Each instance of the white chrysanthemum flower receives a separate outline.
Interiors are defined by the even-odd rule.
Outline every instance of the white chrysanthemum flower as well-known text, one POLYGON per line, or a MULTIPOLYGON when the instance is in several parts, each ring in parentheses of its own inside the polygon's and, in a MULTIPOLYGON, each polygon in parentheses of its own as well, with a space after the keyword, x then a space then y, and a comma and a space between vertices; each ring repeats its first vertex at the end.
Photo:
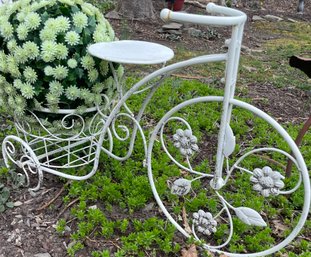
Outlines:
POLYGON ((124 74, 124 67, 121 65, 120 64, 117 70, 117 76, 120 78, 122 78, 124 74))
POLYGON ((8 41, 7 46, 9 51, 12 52, 16 49, 17 45, 17 43, 15 39, 10 39, 12 40, 8 41))
POLYGON ((95 14, 92 8, 92 5, 87 3, 83 3, 81 6, 82 10, 86 15, 90 16, 94 16, 95 14))
POLYGON ((26 98, 27 99, 31 99, 33 98, 35 94, 34 87, 29 83, 23 83, 23 84, 20 90, 21 90, 21 92, 22 96, 26 98))
POLYGON ((80 90, 80 98, 84 100, 88 99, 91 93, 89 89, 85 88, 81 89, 80 90))
POLYGON ((40 31, 40 35, 39 35, 41 40, 44 41, 55 41, 56 39, 56 35, 55 30, 52 30, 45 28, 40 31))
POLYGON ((25 23, 21 23, 21 25, 20 23, 16 30, 18 39, 23 40, 25 40, 27 38, 29 31, 29 30, 25 23))
POLYGON ((13 109, 15 109, 16 105, 14 98, 15 97, 9 96, 7 100, 8 102, 9 107, 13 109))
POLYGON ((72 17, 73 19, 74 26, 78 27, 79 28, 83 29, 87 26, 88 22, 88 17, 82 12, 78 12, 74 13, 72 17))
POLYGON ((59 100, 59 96, 50 92, 51 93, 46 94, 46 99, 49 105, 56 105, 58 104, 60 99, 59 100))
POLYGON ((102 103, 102 99, 101 95, 95 94, 94 97, 94 102, 96 105, 100 105, 102 103))
POLYGON ((80 38, 79 34, 74 31, 69 31, 71 32, 67 32, 65 36, 65 40, 69 46, 70 45, 73 46, 79 44, 80 40, 80 38))
MULTIPOLYGON (((0 85, 1 85, 7 82, 5 77, 1 75, 0 76, 0 85)), ((0 90, 3 90, 2 89, 2 87, 0 87, 0 90)), ((0 91, 0 95, 2 92, 0 91)))
POLYGON ((60 96, 61 96, 64 91, 64 89, 61 83, 57 81, 53 80, 55 81, 50 82, 49 85, 49 89, 51 93, 59 97, 60 96))
POLYGON ((18 78, 21 76, 21 73, 20 73, 18 64, 14 56, 10 55, 8 55, 7 58, 7 71, 13 76, 11 77, 18 78))
POLYGON ((105 42, 110 41, 109 35, 107 34, 106 25, 103 23, 101 23, 97 25, 94 32, 92 37, 93 39, 96 43, 101 42, 105 42))
POLYGON ((54 71, 52 67, 51 66, 47 66, 44 68, 44 72, 46 76, 52 76, 52 75, 54 71))
POLYGON ((89 106, 94 106, 95 98, 95 94, 91 93, 90 93, 87 99, 84 99, 85 103, 89 106))
POLYGON ((99 71, 100 69, 100 74, 104 76, 105 76, 107 75, 109 70, 109 66, 108 62, 103 60, 103 61, 100 62, 99 71))
POLYGON ((92 83, 96 81, 99 75, 98 71, 96 69, 92 69, 88 71, 88 78, 92 83))
POLYGON ((69 18, 62 16, 60 16, 55 19, 55 20, 57 28, 57 32, 66 32, 70 27, 70 22, 69 18))
POLYGON ((7 102, 5 98, 6 97, 4 97, 0 95, 0 106, 3 108, 5 108, 7 104, 7 102))
POLYGON ((36 71, 30 67, 28 65, 24 70, 23 74, 25 78, 26 82, 28 82, 32 84, 36 82, 38 77, 36 71))
POLYGON ((56 47, 56 55, 57 59, 58 59, 62 60, 67 59, 68 53, 68 49, 64 44, 60 43, 58 43, 56 47))
POLYGON ((76 3, 75 2, 70 0, 59 0, 59 2, 72 6, 76 3))
POLYGON ((23 85, 22 81, 19 79, 15 79, 13 82, 13 86, 17 89, 21 89, 23 85))
POLYGON ((57 53, 57 44, 53 41, 44 41, 41 46, 41 55, 42 59, 46 62, 50 62, 54 60, 57 53))
POLYGON ((0 32, 2 35, 6 40, 10 39, 13 35, 13 27, 10 23, 6 21, 7 22, 2 23, 0 28, 0 32))
POLYGON ((110 40, 109 36, 104 33, 103 33, 99 31, 95 31, 93 34, 93 38, 94 42, 98 43, 101 42, 106 42, 110 41, 110 40))
POLYGON ((81 58, 81 64, 84 69, 88 70, 93 69, 95 65, 95 61, 94 61, 93 57, 87 54, 86 56, 85 54, 85 56, 81 58))
POLYGON ((48 29, 46 30, 57 32, 58 30, 58 25, 55 18, 50 18, 45 22, 44 27, 44 29, 48 29))
POLYGON ((40 2, 36 2, 32 3, 30 7, 31 11, 36 11, 42 8, 52 4, 54 2, 55 4, 55 1, 41 0, 40 2))
POLYGON ((21 11, 19 12, 18 12, 16 17, 19 22, 23 22, 25 20, 26 14, 25 12, 21 11))
POLYGON ((41 18, 39 14, 35 12, 31 12, 28 14, 27 15, 25 19, 25 23, 27 27, 31 30, 37 29, 40 25, 41 21, 41 18))
POLYGON ((14 52, 14 55, 13 55, 16 61, 16 63, 20 63, 23 64, 27 61, 28 57, 27 59, 27 54, 24 48, 18 46, 18 48, 17 46, 14 52))
POLYGON ((97 9, 95 12, 96 19, 99 21, 104 21, 105 19, 105 18, 102 12, 97 9))
POLYGON ((80 98, 80 89, 78 88, 74 85, 73 86, 69 86, 66 90, 65 94, 68 99, 71 100, 76 100, 79 96, 80 98))
POLYGON ((114 80, 112 76, 111 76, 105 80, 106 89, 107 88, 113 88, 114 86, 115 81, 114 80))
POLYGON ((68 60, 67 63, 68 67, 72 68, 72 69, 76 68, 78 63, 77 62, 75 59, 72 58, 68 60))
POLYGON ((25 98, 19 95, 18 94, 15 98, 15 101, 17 105, 21 105, 26 106, 26 102, 25 98))
POLYGON ((13 95, 11 96, 15 95, 16 92, 12 85, 8 83, 6 83, 4 87, 4 90, 7 95, 13 95))
POLYGON ((92 90, 93 92, 98 94, 102 92, 105 87, 105 84, 103 83, 97 83, 93 85, 92 90))
POLYGON ((80 106, 76 109, 76 113, 81 115, 85 113, 87 109, 87 106, 82 105, 80 106))
POLYGON ((6 54, 2 51, 0 51, 0 71, 1 71, 5 73, 7 69, 7 58, 6 54))
POLYGON ((20 117, 24 115, 25 115, 25 106, 21 105, 16 105, 14 109, 14 111, 15 115, 20 117))
POLYGON ((52 76, 57 80, 61 80, 65 79, 68 75, 68 68, 62 65, 57 65, 59 66, 56 66, 53 70, 52 76))
POLYGON ((36 43, 29 41, 28 41, 23 44, 23 48, 27 56, 27 58, 32 59, 34 59, 39 56, 40 52, 39 48, 36 44, 36 43))
POLYGON ((109 23, 108 22, 107 20, 108 26, 107 24, 108 29, 108 33, 110 40, 114 40, 115 38, 115 33, 113 29, 109 23))

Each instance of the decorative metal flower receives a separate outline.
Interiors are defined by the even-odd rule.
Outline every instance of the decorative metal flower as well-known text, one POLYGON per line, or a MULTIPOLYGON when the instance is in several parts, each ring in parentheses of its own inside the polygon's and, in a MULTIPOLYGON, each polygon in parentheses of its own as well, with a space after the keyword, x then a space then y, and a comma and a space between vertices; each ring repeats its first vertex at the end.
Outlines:
POLYGON ((199 150, 197 143, 197 139, 193 134, 192 136, 192 131, 188 129, 185 130, 179 129, 178 128, 176 132, 173 136, 174 142, 174 146, 178 148, 179 148, 181 154, 185 156, 191 156, 194 152, 199 150))
POLYGON ((264 197, 268 197, 271 195, 278 195, 281 189, 285 186, 283 181, 282 181, 285 177, 280 174, 279 172, 275 171, 274 171, 269 167, 267 166, 261 169, 258 168, 254 169, 253 174, 250 178, 250 181, 254 183, 253 189, 256 191, 260 192, 264 197))
POLYGON ((216 227, 217 225, 217 221, 215 220, 210 212, 204 212, 203 210, 199 210, 198 212, 193 213, 193 224, 197 226, 197 230, 202 233, 206 235, 211 235, 211 234, 216 232, 217 231, 216 227))

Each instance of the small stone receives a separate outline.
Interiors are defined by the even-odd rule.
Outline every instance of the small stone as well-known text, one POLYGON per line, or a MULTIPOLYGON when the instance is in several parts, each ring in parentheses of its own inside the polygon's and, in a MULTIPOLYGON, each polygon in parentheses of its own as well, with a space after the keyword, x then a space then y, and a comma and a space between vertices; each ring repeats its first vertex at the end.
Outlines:
POLYGON ((243 65, 244 70, 245 69, 249 72, 254 72, 258 70, 254 67, 247 66, 243 65))
POLYGON ((165 31, 165 32, 176 35, 182 35, 182 31, 178 30, 169 30, 165 31))
POLYGON ((32 257, 50 257, 52 256, 48 253, 39 253, 37 254, 36 254, 32 257))
POLYGON ((12 226, 16 224, 17 222, 18 221, 14 218, 12 222, 9 224, 12 226))
POLYGON ((293 23, 297 23, 299 21, 289 18, 287 18, 288 21, 293 23))
POLYGON ((241 51, 247 53, 249 53, 251 51, 250 48, 244 45, 241 46, 241 51))
POLYGON ((183 26, 183 24, 172 22, 173 23, 166 24, 161 27, 165 30, 180 30, 183 26))
POLYGON ((22 205, 24 204, 20 201, 16 201, 15 203, 14 201, 14 206, 17 207, 21 206, 22 205))
POLYGON ((252 18, 252 21, 264 21, 265 19, 260 16, 256 15, 255 14, 252 18))
POLYGON ((254 53, 262 53, 265 51, 261 49, 251 49, 251 52, 254 53))
POLYGON ((152 202, 148 204, 143 208, 143 212, 148 212, 152 210, 153 210, 154 206, 154 202, 152 202))
POLYGON ((106 18, 115 19, 120 19, 120 17, 117 11, 114 10, 109 12, 105 15, 106 18))
POLYGON ((28 227, 32 226, 30 224, 30 220, 28 218, 25 223, 28 227))
POLYGON ((198 29, 193 28, 189 28, 188 30, 188 34, 191 36, 195 37, 199 37, 202 36, 202 31, 198 29))
POLYGON ((270 21, 275 22, 283 21, 283 18, 277 16, 271 15, 266 15, 264 16, 265 18, 266 19, 270 21))

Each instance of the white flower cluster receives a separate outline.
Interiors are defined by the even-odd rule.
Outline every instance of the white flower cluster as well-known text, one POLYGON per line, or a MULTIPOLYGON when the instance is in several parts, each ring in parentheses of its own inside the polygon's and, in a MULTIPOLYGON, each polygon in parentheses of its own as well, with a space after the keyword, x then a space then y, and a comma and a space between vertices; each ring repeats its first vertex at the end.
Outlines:
MULTIPOLYGON (((115 35, 109 23, 98 9, 92 5, 86 3, 82 0, 20 0, 13 3, 0 6, 0 106, 8 112, 16 115, 23 116, 26 109, 47 107, 55 111, 62 107, 62 103, 70 104, 74 108, 84 109, 90 106, 98 105, 102 103, 101 93, 113 98, 116 91, 109 65, 105 62, 94 58, 86 53, 87 45, 98 42, 115 40, 115 35)), ((122 74, 123 70, 120 65, 117 74, 122 74)))

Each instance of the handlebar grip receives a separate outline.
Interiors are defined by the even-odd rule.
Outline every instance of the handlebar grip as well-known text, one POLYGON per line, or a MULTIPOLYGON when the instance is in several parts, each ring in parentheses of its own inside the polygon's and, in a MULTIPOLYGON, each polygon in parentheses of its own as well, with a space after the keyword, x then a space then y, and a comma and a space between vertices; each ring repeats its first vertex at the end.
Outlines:
POLYGON ((231 8, 219 6, 212 3, 207 4, 207 10, 210 12, 223 14, 228 16, 215 16, 205 15, 191 14, 179 12, 175 12, 168 9, 163 9, 160 14, 161 19, 166 22, 169 21, 174 21, 184 23, 189 23, 206 25, 229 26, 238 25, 244 23, 246 20, 246 15, 242 12, 231 8))
POLYGON ((231 8, 217 5, 213 3, 208 3, 206 7, 207 12, 211 13, 222 14, 226 16, 246 16, 244 15, 246 14, 241 11, 231 8))

